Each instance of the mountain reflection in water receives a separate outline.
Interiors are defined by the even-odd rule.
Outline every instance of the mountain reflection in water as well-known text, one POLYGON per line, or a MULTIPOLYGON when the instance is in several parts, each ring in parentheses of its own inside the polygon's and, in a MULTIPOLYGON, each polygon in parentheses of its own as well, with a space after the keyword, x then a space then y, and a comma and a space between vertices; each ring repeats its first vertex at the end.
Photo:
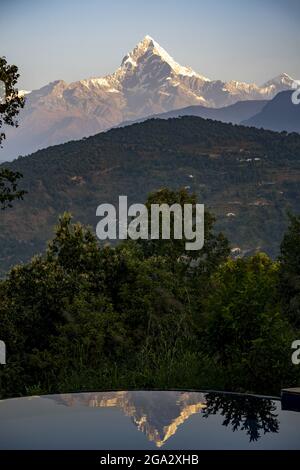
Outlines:
POLYGON ((58 402, 67 406, 72 406, 80 404, 92 407, 118 407, 126 415, 130 417, 137 428, 146 435, 149 441, 153 441, 157 447, 161 447, 170 437, 176 433, 178 427, 182 424, 192 415, 201 411, 205 408, 205 401, 204 394, 195 392, 184 392, 180 393, 175 391, 161 392, 152 391, 150 392, 118 391, 116 392, 107 392, 80 394, 64 395, 59 395, 56 399, 58 402))
POLYGON ((154 442, 158 448, 162 447, 166 442, 189 417, 197 413, 202 413, 205 418, 218 414, 224 417, 223 426, 231 427, 233 431, 244 431, 249 437, 249 441, 256 441, 261 437, 261 433, 277 433, 279 429, 275 403, 270 399, 252 396, 211 393, 166 391, 167 392, 153 391, 149 392, 135 391, 119 391, 115 392, 107 392, 60 395, 54 398, 62 405, 70 406, 83 405, 91 407, 117 407, 127 416, 129 416, 136 427, 145 434, 148 440, 154 442))

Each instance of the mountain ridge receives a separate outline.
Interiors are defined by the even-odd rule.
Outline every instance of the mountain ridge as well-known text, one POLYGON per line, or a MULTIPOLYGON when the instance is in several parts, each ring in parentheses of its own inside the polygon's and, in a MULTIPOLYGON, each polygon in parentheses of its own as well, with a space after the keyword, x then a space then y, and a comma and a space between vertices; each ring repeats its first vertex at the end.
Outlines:
POLYGON ((292 101, 292 91, 284 91, 278 94, 263 107, 259 112, 248 119, 241 122, 243 125, 256 127, 279 132, 281 131, 292 132, 300 132, 300 105, 294 104, 292 101))
POLYGON ((165 119, 176 118, 184 116, 192 116, 201 117, 205 119, 210 119, 222 122, 236 124, 240 124, 245 120, 252 117, 262 110, 269 100, 249 100, 247 101, 240 101, 222 108, 211 108, 199 105, 189 106, 189 107, 172 110, 168 112, 144 117, 138 120, 132 121, 125 121, 115 127, 121 127, 143 122, 149 119, 165 119))

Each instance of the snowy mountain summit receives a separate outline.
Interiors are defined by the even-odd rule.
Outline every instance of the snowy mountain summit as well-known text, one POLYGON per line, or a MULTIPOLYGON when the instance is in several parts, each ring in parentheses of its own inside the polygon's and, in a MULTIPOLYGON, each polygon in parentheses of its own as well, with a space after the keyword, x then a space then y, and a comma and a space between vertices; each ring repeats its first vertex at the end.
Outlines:
POLYGON ((243 100, 271 99, 280 91, 292 88, 293 80, 285 73, 261 86, 236 81, 224 82, 220 80, 211 80, 189 68, 179 64, 152 38, 147 35, 123 59, 119 68, 111 75, 77 81, 69 84, 62 80, 55 81, 39 89, 26 94, 26 104, 20 115, 18 129, 8 129, 6 146, 0 152, 0 160, 9 159, 32 152, 38 149, 97 133, 126 121, 135 120, 143 117, 193 105, 200 105, 210 107, 221 107, 243 100))
POLYGON ((126 55, 123 60, 121 67, 125 67, 134 68, 138 67, 139 62, 148 60, 153 61, 162 62, 170 67, 170 72, 173 72, 179 75, 188 76, 196 76, 205 80, 209 80, 207 78, 201 77, 194 71, 189 67, 184 67, 177 63, 151 36, 147 35, 134 49, 134 50, 126 55))

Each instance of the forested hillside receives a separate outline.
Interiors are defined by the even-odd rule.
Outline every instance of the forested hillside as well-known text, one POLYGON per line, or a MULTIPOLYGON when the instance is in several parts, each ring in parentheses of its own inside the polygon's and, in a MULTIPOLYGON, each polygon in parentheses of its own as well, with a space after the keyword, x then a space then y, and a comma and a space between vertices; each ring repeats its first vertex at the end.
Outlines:
POLYGON ((212 121, 196 117, 184 117, 170 120, 153 120, 99 134, 86 139, 52 147, 3 165, 24 174, 20 186, 28 192, 23 201, 16 202, 13 208, 0 214, 0 267, 2 276, 9 267, 19 262, 28 260, 32 255, 44 249, 59 215, 65 211, 70 211, 76 219, 95 228, 97 206, 104 202, 117 202, 119 195, 128 195, 129 202, 143 202, 149 192, 164 187, 175 188, 184 187, 197 194, 198 200, 214 213, 217 219, 216 227, 227 235, 236 254, 250 254, 258 250, 266 252, 274 257, 278 254, 279 244, 287 225, 287 212, 300 213, 300 134, 277 133, 212 121))

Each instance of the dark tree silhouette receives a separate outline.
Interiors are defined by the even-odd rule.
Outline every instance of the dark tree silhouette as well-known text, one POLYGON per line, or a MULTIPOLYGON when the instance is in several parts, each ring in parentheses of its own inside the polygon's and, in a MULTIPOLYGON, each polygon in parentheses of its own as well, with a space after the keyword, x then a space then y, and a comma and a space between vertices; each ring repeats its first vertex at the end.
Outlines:
MULTIPOLYGON (((0 148, 2 147, 2 143, 6 136, 2 129, 3 124, 16 127, 18 126, 18 122, 16 118, 20 110, 24 105, 24 98, 19 96, 18 90, 16 87, 17 81, 19 77, 18 68, 14 65, 9 65, 4 57, 0 57, 0 148)), ((17 181, 23 176, 18 172, 14 172, 6 168, 0 168, 0 208, 3 209, 12 205, 12 201, 16 199, 22 199, 25 192, 21 190, 18 190, 17 181)))
POLYGON ((265 434, 270 432, 276 434, 279 430, 279 423, 277 418, 277 414, 275 414, 276 408, 272 400, 259 397, 237 395, 235 396, 223 394, 208 393, 206 396, 206 408, 203 412, 204 417, 207 418, 211 415, 216 415, 218 412, 224 419, 223 426, 231 426, 233 431, 241 430, 246 432, 249 437, 250 442, 257 441, 261 438, 261 433, 265 434))
MULTIPOLYGON (((24 98, 19 96, 18 90, 16 86, 19 75, 17 66, 13 65, 8 65, 5 57, 0 57, 0 82, 5 85, 2 86, 3 90, 5 96, 0 96, 0 130, 4 124, 16 127, 19 125, 16 119, 20 109, 24 107, 24 98)), ((5 138, 5 134, 2 130, 0 133, 0 145, 2 142, 5 138)))

